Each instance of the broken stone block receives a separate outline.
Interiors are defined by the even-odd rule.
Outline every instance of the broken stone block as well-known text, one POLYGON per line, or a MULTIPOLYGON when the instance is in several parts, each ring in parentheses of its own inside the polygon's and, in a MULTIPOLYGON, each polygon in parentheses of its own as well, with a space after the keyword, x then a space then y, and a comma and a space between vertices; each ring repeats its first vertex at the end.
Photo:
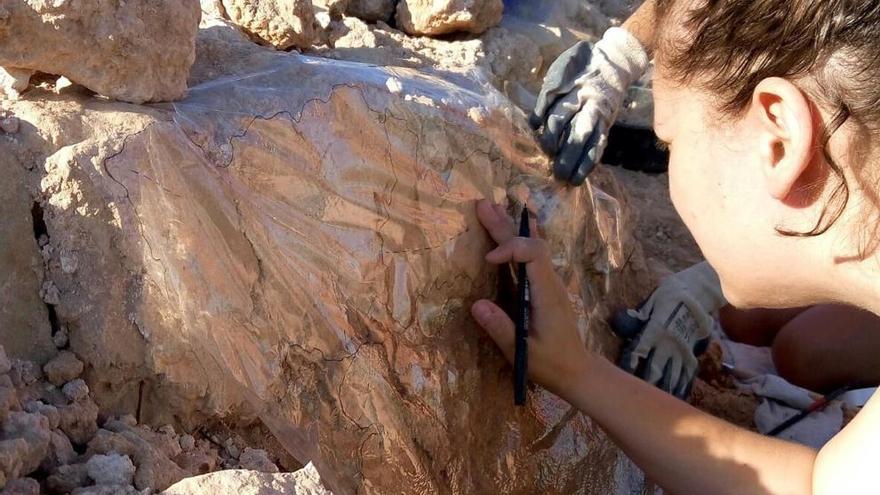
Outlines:
POLYGON ((24 90, 28 87, 30 79, 34 72, 33 70, 20 69, 9 67, 0 67, 0 100, 5 99, 17 99, 24 90))
POLYGON ((311 0, 222 0, 225 11, 226 17, 239 27, 256 41, 283 50, 293 47, 306 48, 310 46, 315 36, 314 22, 315 16, 311 0))
POLYGON ((84 380, 80 379, 75 379, 64 384, 62 391, 64 395, 68 400, 73 401, 81 400, 87 397, 89 393, 89 389, 84 380))
POLYGON ((241 495, 271 495, 281 493, 303 495, 331 495, 330 491, 323 485, 321 478, 314 466, 310 462, 306 467, 293 473, 264 473, 256 471, 238 470, 231 470, 221 471, 185 479, 171 486, 165 491, 163 495, 197 495, 213 493, 233 493, 241 495))
POLYGON ((75 489, 89 484, 90 480, 86 464, 82 463, 77 464, 63 465, 56 468, 48 477, 46 481, 46 487, 52 493, 59 494, 66 494, 70 493, 75 489))
POLYGON ((69 439, 59 429, 51 432, 48 455, 41 461, 40 469, 46 472, 51 472, 59 466, 68 464, 78 457, 69 439))
POLYGON ((80 376, 84 368, 83 362, 78 359, 75 354, 69 351, 60 351, 58 355, 46 364, 42 369, 46 374, 49 381, 56 386, 61 386, 70 381, 75 379, 80 376))
POLYGON ((17 0, 2 0, 0 4, 4 14, 3 24, 0 28, 0 66, 62 75, 104 96, 129 102, 166 101, 178 99, 185 94, 187 73, 194 59, 194 42, 199 23, 200 9, 198 0, 142 0, 134 2, 24 2, 17 0))
POLYGON ((24 412, 11 412, 2 426, 3 439, 22 439, 24 443, 11 444, 18 447, 14 454, 21 460, 21 475, 26 475, 31 473, 39 467, 43 459, 48 455, 51 436, 48 419, 41 414, 24 412))
POLYGON ((89 477, 99 485, 131 485, 135 471, 135 467, 128 455, 109 454, 109 455, 98 454, 91 457, 86 463, 89 477))
POLYGON ((17 478, 21 476, 24 466, 23 461, 23 457, 28 449, 28 445, 26 440, 22 438, 17 438, 8 440, 0 440, 0 472, 3 472, 7 480, 17 478))
POLYGON ((34 400, 29 402, 25 405, 24 410, 30 413, 39 413, 46 417, 49 422, 50 429, 57 429, 60 423, 60 414, 55 406, 36 400, 34 400))
POLYGON ((2 495, 40 495, 40 486, 38 481, 32 478, 20 478, 18 479, 14 479, 7 482, 2 492, 2 495))
POLYGON ((187 434, 181 436, 179 440, 179 444, 183 452, 188 452, 192 451, 195 447, 195 441, 194 436, 187 434))
POLYGON ((119 454, 128 456, 136 467, 134 478, 134 485, 138 490, 150 489, 154 491, 162 491, 173 483, 186 477, 187 473, 167 457, 161 450, 150 442, 156 440, 156 434, 138 427, 133 428, 115 421, 110 421, 104 426, 113 430, 100 429, 88 446, 86 455, 107 454, 119 454))
POLYGON ((11 411, 15 411, 21 409, 17 394, 15 389, 11 387, 0 386, 0 424, 2 424, 6 419, 11 411))
POLYGON ((406 32, 412 35, 424 35, 433 36, 459 32, 465 32, 479 34, 496 25, 501 21, 504 7, 502 0, 400 0, 397 5, 397 23, 406 32))
POLYGON ((91 398, 86 398, 58 408, 60 416, 59 427, 69 438, 75 444, 83 445, 89 442, 94 436, 98 429, 97 424, 97 420, 99 408, 91 398))
POLYGON ((239 462, 241 469, 269 473, 274 473, 279 471, 278 467, 269 459, 268 454, 265 450, 246 447, 239 457, 239 462))

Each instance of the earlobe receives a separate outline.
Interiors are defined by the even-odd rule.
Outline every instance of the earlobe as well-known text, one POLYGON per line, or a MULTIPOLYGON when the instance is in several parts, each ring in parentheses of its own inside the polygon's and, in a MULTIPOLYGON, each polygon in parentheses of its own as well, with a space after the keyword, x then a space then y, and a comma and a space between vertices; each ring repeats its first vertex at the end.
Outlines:
POLYGON ((753 93, 752 108, 753 116, 760 124, 758 144, 761 148, 762 167, 768 191, 775 199, 784 200, 789 196, 801 177, 807 172, 814 155, 814 125, 809 100, 797 86, 782 78, 768 78, 760 82, 753 93))

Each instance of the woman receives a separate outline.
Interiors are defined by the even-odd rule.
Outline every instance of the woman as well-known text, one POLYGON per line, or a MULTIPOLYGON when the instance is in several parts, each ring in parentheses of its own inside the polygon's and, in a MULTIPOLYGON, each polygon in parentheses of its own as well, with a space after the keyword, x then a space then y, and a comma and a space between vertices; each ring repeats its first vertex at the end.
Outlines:
MULTIPOLYGON (((728 305, 721 293, 718 278, 709 264, 702 263, 666 279, 639 310, 622 314, 612 322, 613 328, 629 341, 619 363, 622 367, 669 392, 684 398, 697 371, 697 357, 710 336, 713 318, 709 315, 719 313, 723 328, 733 340, 755 345, 772 346, 775 365, 781 375, 792 383, 820 392, 829 392, 844 386, 875 386, 880 383, 880 369, 876 358, 880 353, 880 317, 842 304, 786 310, 739 310, 728 305)), ((612 28, 593 46, 584 42, 575 45, 560 56, 550 68, 531 120, 545 148, 554 158, 554 172, 558 179, 577 185, 584 181, 601 155, 607 141, 607 134, 624 99, 628 86, 642 75, 648 65, 650 53, 658 42, 656 0, 648 0, 619 28, 612 28)), ((718 40, 707 38, 693 41, 701 50, 700 56, 692 60, 680 60, 679 71, 700 72, 702 63, 712 64, 712 56, 728 57, 730 51, 718 46, 718 40)), ((785 9, 773 12, 763 8, 765 14, 753 28, 759 31, 774 28, 774 15, 789 16, 790 10, 785 9)), ((662 8, 668 8, 668 2, 658 2, 662 8)), ((800 43, 810 43, 811 39, 800 39, 800 43)))
MULTIPOLYGON (((670 191, 675 206, 719 276, 725 298, 737 307, 793 307, 838 301, 880 314, 880 233, 878 227, 880 159, 880 4, 874 0, 657 0, 658 23, 655 81, 655 131, 670 147, 670 191)), ((545 242, 513 237, 513 224, 501 208, 483 201, 478 206, 478 216, 499 246, 485 257, 491 263, 526 262, 532 291, 533 319, 529 346, 531 378, 596 420, 642 469, 668 491, 681 494, 764 493, 879 493, 875 471, 880 452, 880 398, 874 397, 854 420, 820 451, 742 430, 704 413, 639 380, 583 348, 562 284, 555 274, 545 242)), ((471 313, 510 360, 513 353, 514 325, 504 312, 487 300, 475 302, 471 313)))

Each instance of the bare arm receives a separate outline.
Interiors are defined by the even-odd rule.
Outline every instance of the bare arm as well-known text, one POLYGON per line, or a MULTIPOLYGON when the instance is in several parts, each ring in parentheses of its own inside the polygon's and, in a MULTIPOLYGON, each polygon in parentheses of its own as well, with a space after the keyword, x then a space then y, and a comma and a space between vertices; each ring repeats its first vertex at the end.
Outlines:
POLYGON ((567 398, 574 406, 596 420, 622 449, 655 481, 672 493, 751 494, 812 494, 811 481, 816 452, 806 447, 759 435, 737 427, 702 412, 619 369, 603 358, 590 356, 582 378, 574 384, 567 398))
POLYGON ((655 0, 645 0, 639 8, 623 23, 622 27, 632 34, 640 42, 647 52, 650 58, 653 54, 655 43, 656 27, 655 0))
MULTIPOLYGON (((756 434, 736 427, 700 411, 621 370, 604 359, 589 352, 583 346, 565 287, 555 272, 546 243, 538 239, 513 238, 513 223, 504 210, 487 202, 481 202, 476 210, 480 220, 500 246, 485 257, 490 264, 505 264, 512 261, 526 263, 532 295, 532 332, 529 336, 529 375, 532 380, 541 384, 596 420, 622 449, 653 479, 670 492, 682 494, 812 494, 813 469, 817 453, 809 448, 756 434)), ((489 300, 475 302, 472 312, 477 321, 497 343, 508 360, 512 359, 514 346, 514 324, 504 312, 489 300)), ((840 450, 848 450, 852 445, 840 444, 840 450)), ((866 493, 862 490, 837 493, 866 493)), ((829 464, 831 474, 838 469, 829 464)), ((876 454, 865 458, 875 460, 876 454)))

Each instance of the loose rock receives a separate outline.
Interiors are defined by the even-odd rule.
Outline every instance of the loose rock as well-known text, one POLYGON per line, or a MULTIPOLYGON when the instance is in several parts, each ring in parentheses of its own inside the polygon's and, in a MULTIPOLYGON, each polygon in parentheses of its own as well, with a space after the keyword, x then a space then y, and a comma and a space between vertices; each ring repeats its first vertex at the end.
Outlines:
POLYGON ((30 70, 7 67, 0 67, 0 100, 4 99, 17 99, 24 90, 28 87, 30 78, 34 72, 30 70))
POLYGON ((252 449, 246 447, 239 457, 239 463, 242 469, 270 473, 274 473, 279 471, 278 467, 270 460, 266 451, 259 449, 252 449))
POLYGON ((68 382, 77 378, 83 372, 84 364, 71 351, 61 351, 58 355, 46 364, 43 369, 51 383, 57 386, 61 386, 68 382))
POLYGON ((200 11, 198 0, 144 0, 124 2, 49 2, 2 0, 0 6, 5 14, 0 33, 0 65, 62 75, 102 95, 129 102, 166 101, 181 98, 186 90, 186 77, 194 59, 194 41, 198 27, 200 11))
POLYGON ((434 36, 457 32, 481 33, 498 24, 501 20, 503 12, 503 0, 400 0, 397 6, 397 21, 404 31, 413 35, 425 35, 434 36))
POLYGON ((222 0, 227 18, 237 25, 256 41, 283 50, 293 47, 306 48, 310 46, 315 36, 314 23, 315 17, 314 10, 311 0, 222 0))
POLYGON ((7 482, 2 494, 3 495, 40 495, 40 485, 35 479, 29 478, 21 478, 19 479, 14 479, 7 482))
POLYGON ((83 379, 76 379, 64 384, 62 391, 66 398, 71 401, 77 401, 83 399, 89 395, 89 388, 83 379))
POLYGON ((111 454, 107 455, 98 454, 93 456, 87 461, 86 465, 89 477, 99 485, 131 485, 135 471, 135 467, 128 455, 111 454))
POLYGON ((63 465, 58 467, 46 480, 46 486, 50 492, 58 494, 66 494, 70 493, 75 489, 89 484, 89 479, 88 470, 85 463, 77 463, 79 464, 63 465))
POLYGON ((0 375, 4 374, 9 373, 12 368, 12 364, 9 359, 5 351, 4 347, 0 344, 0 375))

